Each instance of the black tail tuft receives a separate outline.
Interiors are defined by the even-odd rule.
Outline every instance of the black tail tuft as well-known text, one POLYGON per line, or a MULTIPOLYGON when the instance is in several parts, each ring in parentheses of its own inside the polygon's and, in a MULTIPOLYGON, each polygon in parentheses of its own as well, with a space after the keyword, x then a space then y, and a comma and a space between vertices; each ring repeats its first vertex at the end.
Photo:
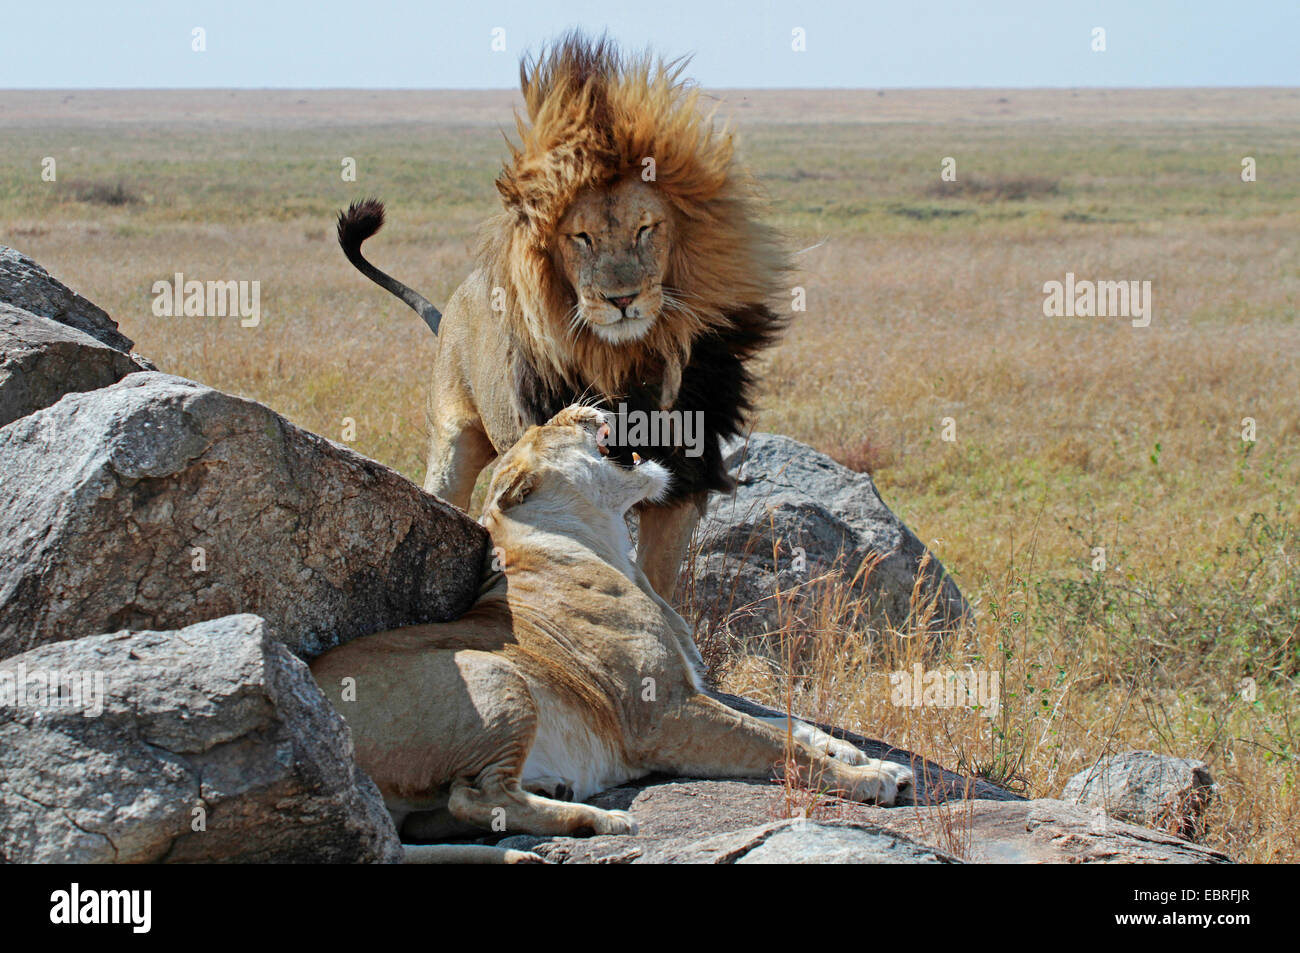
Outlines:
POLYGON ((337 224, 337 235, 339 243, 347 259, 364 275, 400 299, 419 314, 433 332, 437 334, 442 314, 422 296, 404 284, 381 271, 368 262, 361 253, 361 245, 381 229, 385 219, 384 204, 378 198, 372 197, 352 202, 346 211, 338 213, 337 224))
POLYGON ((383 201, 372 197, 351 203, 346 211, 338 213, 337 234, 339 243, 350 259, 353 252, 358 251, 363 243, 374 235, 384 226, 385 212, 383 201))

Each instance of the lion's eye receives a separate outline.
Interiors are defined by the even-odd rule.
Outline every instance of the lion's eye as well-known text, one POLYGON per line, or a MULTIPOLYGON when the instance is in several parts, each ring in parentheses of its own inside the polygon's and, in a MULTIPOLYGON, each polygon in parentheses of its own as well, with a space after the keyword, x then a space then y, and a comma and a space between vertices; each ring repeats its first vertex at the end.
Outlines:
POLYGON ((639 242, 643 240, 656 228, 658 223, 654 223, 642 226, 637 233, 637 241, 639 242))
POLYGON ((584 244, 589 249, 593 249, 593 243, 591 238, 587 233, 583 232, 571 236, 573 240, 584 244))

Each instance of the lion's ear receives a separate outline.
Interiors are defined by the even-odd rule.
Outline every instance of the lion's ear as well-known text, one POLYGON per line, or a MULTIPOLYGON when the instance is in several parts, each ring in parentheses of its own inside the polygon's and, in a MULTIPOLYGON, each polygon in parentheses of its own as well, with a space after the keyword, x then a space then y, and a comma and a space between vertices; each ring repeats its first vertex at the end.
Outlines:
POLYGON ((504 473, 499 470, 492 482, 492 494, 486 509, 504 511, 523 502, 536 485, 537 476, 534 470, 522 461, 511 461, 504 473))
POLYGON ((496 179, 495 185, 502 198, 504 206, 515 218, 518 225, 529 227, 538 210, 534 207, 534 186, 529 184, 533 177, 525 170, 507 168, 496 179))
POLYGON ((521 218, 524 218, 522 195, 513 175, 508 170, 502 172, 495 181, 495 185, 502 198, 504 206, 521 218))

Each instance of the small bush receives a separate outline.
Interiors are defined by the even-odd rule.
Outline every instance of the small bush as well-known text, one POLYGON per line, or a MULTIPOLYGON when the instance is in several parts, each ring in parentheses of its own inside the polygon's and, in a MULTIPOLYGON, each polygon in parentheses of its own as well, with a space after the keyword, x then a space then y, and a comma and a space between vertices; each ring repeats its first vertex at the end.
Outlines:
POLYGON ((927 189, 927 194, 936 197, 953 197, 968 198, 983 202, 1016 201, 1059 194, 1060 186, 1057 180, 1041 176, 997 176, 988 178, 973 175, 960 177, 957 181, 940 181, 927 189))
POLYGON ((110 183, 98 182, 74 183, 72 187, 73 198, 79 202, 116 207, 140 204, 144 201, 139 193, 129 188, 121 181, 110 183))

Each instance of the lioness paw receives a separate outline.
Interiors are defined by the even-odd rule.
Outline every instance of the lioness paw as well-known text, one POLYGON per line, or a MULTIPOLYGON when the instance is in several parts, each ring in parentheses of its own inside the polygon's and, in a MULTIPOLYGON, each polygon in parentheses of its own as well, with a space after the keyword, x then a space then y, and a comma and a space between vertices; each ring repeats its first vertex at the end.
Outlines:
POLYGON ((892 774, 899 794, 912 790, 914 781, 913 773, 909 767, 893 762, 883 760, 878 762, 882 770, 892 774))
POLYGON ((892 762, 870 759, 867 763, 858 767, 859 779, 851 795, 855 800, 870 801, 882 806, 889 806, 895 804, 899 794, 910 789, 913 783, 913 774, 907 767, 892 762))
POLYGON ((576 783, 560 777, 542 777, 526 780, 522 783, 523 789, 529 793, 560 801, 574 801, 576 797, 576 783))
POLYGON ((848 742, 827 735, 824 747, 824 753, 828 756, 843 763, 853 765, 867 765, 873 760, 854 745, 848 742))
POLYGON ((601 834, 626 835, 635 835, 638 831, 638 824, 630 813, 619 810, 603 811, 596 825, 596 833, 601 834))

